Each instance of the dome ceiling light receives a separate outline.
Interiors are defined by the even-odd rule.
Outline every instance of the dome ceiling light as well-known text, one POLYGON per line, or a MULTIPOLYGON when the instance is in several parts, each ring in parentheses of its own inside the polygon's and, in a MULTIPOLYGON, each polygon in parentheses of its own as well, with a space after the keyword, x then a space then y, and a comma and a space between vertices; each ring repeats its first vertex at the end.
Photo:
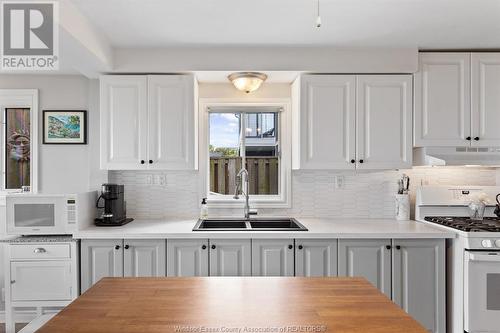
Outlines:
POLYGON ((259 89, 263 82, 267 79, 267 75, 263 73, 255 72, 237 72, 229 75, 228 78, 235 87, 239 90, 249 93, 259 89))

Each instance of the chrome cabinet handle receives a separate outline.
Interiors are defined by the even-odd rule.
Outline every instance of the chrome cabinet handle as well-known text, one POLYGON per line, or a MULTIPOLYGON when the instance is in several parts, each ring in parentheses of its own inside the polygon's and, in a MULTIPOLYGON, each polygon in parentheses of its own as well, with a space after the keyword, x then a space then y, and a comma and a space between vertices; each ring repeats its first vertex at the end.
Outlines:
POLYGON ((34 251, 34 253, 46 253, 47 251, 43 248, 35 248, 34 251))

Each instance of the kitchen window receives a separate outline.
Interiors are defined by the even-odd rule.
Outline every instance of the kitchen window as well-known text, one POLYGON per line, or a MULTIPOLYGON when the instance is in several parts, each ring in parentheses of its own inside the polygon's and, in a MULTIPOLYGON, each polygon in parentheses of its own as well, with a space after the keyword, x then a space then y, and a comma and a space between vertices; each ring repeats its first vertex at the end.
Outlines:
POLYGON ((233 206, 241 203, 244 198, 234 199, 237 181, 237 175, 244 167, 248 172, 248 191, 252 207, 262 207, 287 206, 289 197, 290 153, 289 126, 285 126, 289 119, 287 112, 288 104, 278 104, 274 105, 245 103, 245 104, 228 105, 224 104, 208 105, 204 108, 203 122, 202 126, 206 132, 206 142, 202 142, 204 159, 201 164, 206 168, 205 191, 210 206, 216 205, 223 206, 233 206))

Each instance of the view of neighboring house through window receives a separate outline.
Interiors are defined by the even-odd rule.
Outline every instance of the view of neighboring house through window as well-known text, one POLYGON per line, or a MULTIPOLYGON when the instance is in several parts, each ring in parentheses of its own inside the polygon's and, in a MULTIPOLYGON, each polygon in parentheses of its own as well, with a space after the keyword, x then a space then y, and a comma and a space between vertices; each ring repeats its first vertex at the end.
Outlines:
POLYGON ((30 142, 30 108, 6 108, 4 112, 5 127, 4 144, 4 173, 5 171, 4 185, 5 189, 20 189, 24 186, 30 186, 30 169, 31 165, 30 142))
POLYGON ((249 171, 249 195, 279 195, 279 173, 280 167, 278 134, 279 116, 278 112, 211 112, 209 116, 209 147, 210 165, 209 186, 211 194, 230 195, 234 194, 236 183, 236 176, 243 166, 249 171))

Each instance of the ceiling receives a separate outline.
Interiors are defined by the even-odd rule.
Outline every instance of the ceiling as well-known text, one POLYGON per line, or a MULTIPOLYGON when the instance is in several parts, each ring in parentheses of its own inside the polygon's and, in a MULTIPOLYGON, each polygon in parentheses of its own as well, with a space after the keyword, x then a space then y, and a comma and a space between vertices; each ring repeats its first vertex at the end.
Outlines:
POLYGON ((500 0, 320 0, 322 25, 320 29, 315 27, 317 0, 83 0, 71 0, 108 39, 114 47, 133 47, 206 46, 238 46, 267 45, 292 46, 323 45, 343 47, 416 47, 427 49, 500 48, 500 0))

